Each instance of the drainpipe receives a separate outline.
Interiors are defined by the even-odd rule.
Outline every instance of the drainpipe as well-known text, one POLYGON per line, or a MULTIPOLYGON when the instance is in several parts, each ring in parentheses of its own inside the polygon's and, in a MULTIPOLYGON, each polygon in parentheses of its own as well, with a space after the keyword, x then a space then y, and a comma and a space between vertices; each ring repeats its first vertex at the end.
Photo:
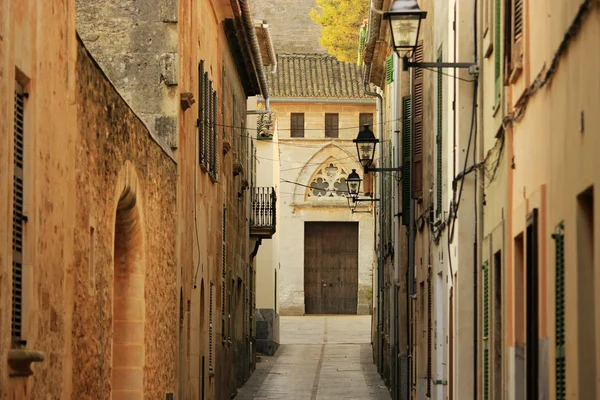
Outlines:
POLYGON ((265 114, 270 112, 270 107, 268 85, 264 66, 256 33, 255 27, 249 5, 249 0, 239 0, 243 22, 250 44, 252 56, 252 60, 256 71, 257 71, 260 89, 263 98, 265 99, 266 109, 247 112, 247 114, 265 114))

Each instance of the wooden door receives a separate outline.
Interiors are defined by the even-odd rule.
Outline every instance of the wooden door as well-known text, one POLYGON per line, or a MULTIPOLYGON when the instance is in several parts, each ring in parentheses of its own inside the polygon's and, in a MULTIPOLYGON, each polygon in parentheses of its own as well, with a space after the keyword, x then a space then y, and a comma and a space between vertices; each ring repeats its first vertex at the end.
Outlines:
POLYGON ((305 222, 304 267, 305 314, 357 314, 358 277, 358 223, 352 222, 305 222))

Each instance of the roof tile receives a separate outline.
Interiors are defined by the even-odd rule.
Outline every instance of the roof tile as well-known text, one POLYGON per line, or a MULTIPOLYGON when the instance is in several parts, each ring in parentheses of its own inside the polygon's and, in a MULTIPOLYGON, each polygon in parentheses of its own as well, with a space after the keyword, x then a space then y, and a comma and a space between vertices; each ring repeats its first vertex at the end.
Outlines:
POLYGON ((267 74, 270 92, 272 97, 292 97, 329 98, 333 97, 342 98, 363 98, 367 97, 362 90, 361 81, 362 74, 357 65, 353 63, 346 63, 338 61, 335 57, 324 54, 277 54, 278 67, 276 74, 267 74))

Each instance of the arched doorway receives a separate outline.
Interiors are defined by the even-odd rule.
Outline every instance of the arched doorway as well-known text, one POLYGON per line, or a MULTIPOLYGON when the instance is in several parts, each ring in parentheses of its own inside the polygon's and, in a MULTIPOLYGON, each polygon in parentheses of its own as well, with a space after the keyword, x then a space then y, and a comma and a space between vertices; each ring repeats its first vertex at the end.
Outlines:
POLYGON ((143 399, 144 390, 143 386, 145 357, 144 338, 145 305, 144 292, 145 262, 142 223, 139 204, 136 194, 135 181, 131 182, 131 178, 135 177, 135 171, 126 171, 124 188, 119 198, 116 211, 114 245, 114 276, 112 366, 112 400, 126 399, 131 400, 143 399))

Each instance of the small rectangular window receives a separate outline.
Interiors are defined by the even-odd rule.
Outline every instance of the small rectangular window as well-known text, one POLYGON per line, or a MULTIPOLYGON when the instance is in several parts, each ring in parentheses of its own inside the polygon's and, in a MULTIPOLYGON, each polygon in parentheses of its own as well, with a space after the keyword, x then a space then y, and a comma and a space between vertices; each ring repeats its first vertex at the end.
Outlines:
POLYGON ((369 125, 371 130, 373 130, 373 114, 371 113, 360 113, 359 116, 359 129, 363 129, 361 128, 365 126, 363 125, 369 125))
POLYGON ((339 114, 335 113, 325 113, 325 137, 332 138, 339 138, 339 114))
POLYGON ((304 137, 304 113, 291 113, 290 125, 291 131, 290 136, 293 137, 304 137))

